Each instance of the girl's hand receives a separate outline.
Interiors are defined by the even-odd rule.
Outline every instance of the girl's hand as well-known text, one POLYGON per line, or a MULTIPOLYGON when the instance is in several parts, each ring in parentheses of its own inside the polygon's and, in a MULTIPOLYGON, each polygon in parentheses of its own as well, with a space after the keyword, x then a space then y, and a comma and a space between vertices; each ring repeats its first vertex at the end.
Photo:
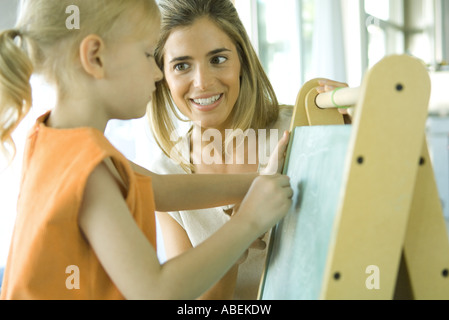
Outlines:
POLYGON ((258 237, 267 231, 286 215, 291 206, 292 202, 293 191, 290 184, 290 180, 288 176, 277 174, 260 176, 255 179, 243 201, 240 205, 238 212, 234 215, 233 219, 244 219, 252 225, 252 229, 257 230, 258 237))

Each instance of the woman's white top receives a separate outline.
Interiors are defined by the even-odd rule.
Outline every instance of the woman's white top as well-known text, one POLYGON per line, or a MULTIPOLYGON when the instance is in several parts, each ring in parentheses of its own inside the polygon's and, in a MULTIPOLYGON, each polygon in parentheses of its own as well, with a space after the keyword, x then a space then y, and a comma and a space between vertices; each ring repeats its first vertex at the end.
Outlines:
MULTIPOLYGON (((169 212, 169 213, 185 230, 193 246, 197 246, 211 235, 232 218, 224 211, 233 207, 231 206, 226 206, 207 209, 169 212)), ((257 297, 261 276, 264 268, 267 250, 250 249, 247 259, 239 266, 238 276, 235 290, 234 299, 239 300, 255 300, 257 297)), ((290 108, 281 107, 278 120, 266 129, 265 144, 261 146, 261 142, 259 142, 259 157, 260 161, 259 170, 265 166, 264 159, 268 160, 269 155, 282 137, 284 131, 289 129, 293 110, 290 108), (262 153, 266 150, 265 155, 262 153)), ((158 174, 187 174, 192 173, 184 171, 175 161, 173 161, 162 153, 154 163, 152 171, 158 174)), ((177 145, 181 149, 183 155, 190 155, 190 135, 188 132, 177 145)), ((265 234, 264 240, 268 243, 269 234, 265 234)))

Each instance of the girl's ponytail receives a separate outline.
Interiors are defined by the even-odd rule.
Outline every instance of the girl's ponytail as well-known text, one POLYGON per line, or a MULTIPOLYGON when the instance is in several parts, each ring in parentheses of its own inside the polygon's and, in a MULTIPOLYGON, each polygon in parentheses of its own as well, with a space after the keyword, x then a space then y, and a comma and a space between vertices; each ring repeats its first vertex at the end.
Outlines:
POLYGON ((15 154, 15 147, 11 134, 28 112, 32 103, 32 95, 30 81, 31 76, 33 72, 33 65, 30 59, 25 52, 20 48, 23 36, 19 30, 7 30, 0 33, 0 150, 12 160, 15 154))

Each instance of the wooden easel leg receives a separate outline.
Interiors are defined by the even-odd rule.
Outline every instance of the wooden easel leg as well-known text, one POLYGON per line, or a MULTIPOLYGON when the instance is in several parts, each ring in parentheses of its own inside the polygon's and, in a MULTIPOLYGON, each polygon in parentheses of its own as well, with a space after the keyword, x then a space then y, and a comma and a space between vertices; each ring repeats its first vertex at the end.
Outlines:
POLYGON ((396 300, 412 300, 414 299, 413 295, 410 281, 410 277, 403 252, 401 258, 396 285, 393 299, 396 300))
POLYGON ((435 179, 429 155, 426 141, 424 141, 422 154, 419 160, 420 165, 418 170, 410 213, 404 245, 403 258, 410 281, 411 289, 411 293, 414 299, 422 300, 431 299, 449 299, 449 241, 435 179))

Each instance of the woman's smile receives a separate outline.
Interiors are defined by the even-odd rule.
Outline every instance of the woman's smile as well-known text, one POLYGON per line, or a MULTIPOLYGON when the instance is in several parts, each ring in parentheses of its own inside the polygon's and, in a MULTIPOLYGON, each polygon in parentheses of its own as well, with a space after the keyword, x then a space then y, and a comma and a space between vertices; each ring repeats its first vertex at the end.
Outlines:
POLYGON ((218 107, 222 101, 223 99, 224 94, 221 93, 216 95, 208 96, 203 95, 202 97, 194 98, 195 99, 190 99, 192 106, 200 111, 205 112, 211 111, 218 107))

